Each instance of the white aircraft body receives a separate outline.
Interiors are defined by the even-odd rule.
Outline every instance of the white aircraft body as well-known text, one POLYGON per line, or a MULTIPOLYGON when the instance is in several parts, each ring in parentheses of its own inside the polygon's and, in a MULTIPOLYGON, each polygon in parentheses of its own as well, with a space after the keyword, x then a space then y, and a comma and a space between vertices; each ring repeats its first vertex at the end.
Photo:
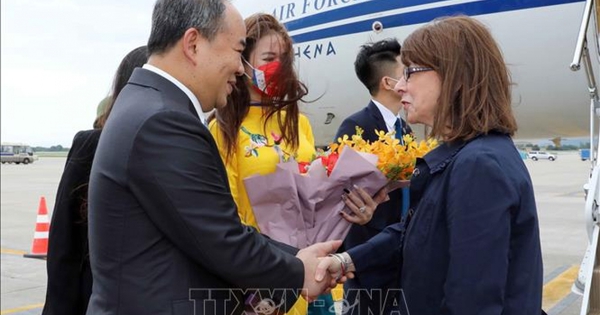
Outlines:
POLYGON ((501 47, 513 79, 513 103, 519 127, 517 138, 524 139, 589 136, 592 144, 592 170, 589 182, 585 185, 586 201, 584 212, 589 241, 574 291, 583 295, 581 314, 595 314, 600 308, 600 247, 598 238, 600 233, 600 167, 597 162, 600 134, 600 104, 595 82, 600 82, 598 22, 600 14, 598 0, 338 0, 237 0, 233 3, 245 17, 258 12, 271 13, 284 23, 293 39, 297 70, 301 79, 309 88, 308 100, 317 100, 302 107, 311 121, 317 145, 324 146, 330 143, 343 119, 367 105, 370 98, 367 90, 356 77, 353 64, 360 46, 366 43, 394 37, 400 41, 421 25, 441 16, 463 14, 475 17, 486 24, 501 47), (580 60, 583 71, 575 72, 569 68, 577 68, 580 60))
POLYGON ((317 145, 326 145, 331 142, 342 120, 368 104, 370 97, 367 90, 356 77, 353 64, 360 46, 368 42, 394 37, 401 41, 417 27, 439 16, 462 14, 475 16, 487 25, 500 45, 515 82, 513 100, 519 127, 517 137, 522 139, 585 136, 589 134, 589 98, 587 94, 585 76, 569 70, 568 65, 572 58, 584 6, 583 0, 451 0, 447 1, 417 0, 265 0, 256 1, 238 0, 233 3, 245 17, 257 12, 271 13, 284 23, 293 39, 298 73, 301 79, 309 88, 308 100, 319 99, 302 107, 312 123, 317 145))

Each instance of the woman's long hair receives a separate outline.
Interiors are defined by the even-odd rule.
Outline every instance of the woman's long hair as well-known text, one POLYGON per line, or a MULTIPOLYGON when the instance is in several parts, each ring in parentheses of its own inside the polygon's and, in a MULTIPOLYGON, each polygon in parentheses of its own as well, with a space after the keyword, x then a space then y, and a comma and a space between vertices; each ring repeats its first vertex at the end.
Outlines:
POLYGON ((116 72, 110 92, 107 97, 108 103, 102 112, 94 122, 94 129, 103 129, 117 97, 120 93, 127 83, 133 72, 136 67, 141 67, 148 61, 148 51, 147 46, 140 46, 131 51, 123 58, 116 72))
MULTIPOLYGON (((292 41, 286 29, 270 14, 255 14, 245 19, 245 23, 247 32, 246 47, 242 54, 244 60, 249 60, 250 53, 254 51, 257 42, 266 35, 277 34, 282 41, 282 54, 280 58, 280 67, 273 77, 271 88, 277 92, 273 97, 262 95, 261 105, 264 110, 264 128, 271 117, 275 118, 282 133, 282 139, 294 151, 298 148, 299 142, 298 128, 299 108, 298 103, 308 92, 306 86, 298 80, 294 67, 294 55, 292 41)), ((212 118, 216 118, 225 145, 224 151, 228 160, 236 150, 238 135, 242 122, 248 113, 251 105, 250 94, 248 90, 250 84, 245 76, 237 77, 236 87, 228 99, 227 106, 218 109, 212 118)))
POLYGON ((402 62, 407 66, 411 64, 433 68, 440 77, 442 84, 431 135, 448 141, 461 140, 468 140, 482 134, 486 134, 492 130, 513 136, 518 127, 511 106, 511 81, 509 72, 500 49, 490 32, 482 23, 473 18, 462 16, 457 16, 437 19, 415 31, 405 39, 401 51, 402 62))

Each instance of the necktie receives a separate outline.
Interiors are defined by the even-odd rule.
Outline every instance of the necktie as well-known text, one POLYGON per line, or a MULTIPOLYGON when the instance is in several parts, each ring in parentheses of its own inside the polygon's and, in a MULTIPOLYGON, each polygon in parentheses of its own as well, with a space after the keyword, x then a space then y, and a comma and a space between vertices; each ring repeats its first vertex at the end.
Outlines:
POLYGON ((402 123, 399 117, 397 119, 394 125, 396 134, 395 135, 396 139, 400 140, 400 142, 403 146, 404 143, 403 142, 402 135, 403 137, 402 128, 402 123))
MULTIPOLYGON (((407 212, 410 205, 410 198, 409 189, 409 187, 402 188, 402 218, 405 218, 407 212)), ((399 139, 401 144, 404 145, 403 139, 402 124, 402 123, 399 117, 397 119, 394 125, 396 133, 396 139, 399 139)))

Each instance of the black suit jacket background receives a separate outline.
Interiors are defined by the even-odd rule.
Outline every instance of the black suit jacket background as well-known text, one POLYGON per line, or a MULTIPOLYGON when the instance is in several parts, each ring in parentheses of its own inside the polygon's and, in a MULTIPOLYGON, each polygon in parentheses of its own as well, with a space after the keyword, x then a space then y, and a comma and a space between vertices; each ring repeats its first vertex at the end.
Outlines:
MULTIPOLYGON (((383 230, 388 226, 401 220, 402 198, 402 191, 399 189, 389 194, 390 200, 379 205, 370 222, 363 226, 354 224, 344 241, 343 246, 346 250, 365 242, 383 230)), ((374 141, 380 139, 374 131, 379 130, 387 131, 387 126, 383 117, 376 105, 371 101, 366 107, 350 116, 343 121, 336 134, 335 140, 344 135, 355 135, 357 126, 363 129, 363 140, 374 141)), ((355 291, 351 293, 350 289, 384 289, 382 299, 385 299, 386 289, 399 287, 399 266, 388 266, 372 272, 359 272, 354 279, 350 279, 345 285, 345 294, 349 304, 353 304, 356 298, 355 291), (380 283, 387 283, 382 287, 380 283)), ((360 305, 352 309, 346 310, 353 314, 367 314, 367 307, 375 314, 385 314, 389 309, 381 310, 379 303, 373 301, 379 298, 368 299, 362 294, 359 299, 360 305)), ((413 132, 406 122, 402 119, 403 131, 407 134, 413 132)))
POLYGON ((51 227, 49 237, 47 264, 47 286, 46 299, 42 315, 59 315, 66 314, 81 315, 85 314, 92 288, 92 277, 89 260, 87 218, 87 191, 90 172, 101 130, 96 129, 77 132, 74 138, 58 188, 54 209, 52 213, 51 227))

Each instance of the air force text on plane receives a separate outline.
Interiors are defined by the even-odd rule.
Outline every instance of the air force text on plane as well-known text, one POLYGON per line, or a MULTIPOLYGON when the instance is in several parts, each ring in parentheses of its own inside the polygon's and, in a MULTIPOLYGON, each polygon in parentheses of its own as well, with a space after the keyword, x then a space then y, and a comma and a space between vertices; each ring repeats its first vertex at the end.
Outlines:
POLYGON ((276 7, 272 10, 272 14, 281 22, 285 22, 291 19, 300 18, 306 15, 311 15, 323 11, 331 9, 338 8, 357 2, 363 2, 366 0, 298 0, 296 1, 287 3, 276 7))

